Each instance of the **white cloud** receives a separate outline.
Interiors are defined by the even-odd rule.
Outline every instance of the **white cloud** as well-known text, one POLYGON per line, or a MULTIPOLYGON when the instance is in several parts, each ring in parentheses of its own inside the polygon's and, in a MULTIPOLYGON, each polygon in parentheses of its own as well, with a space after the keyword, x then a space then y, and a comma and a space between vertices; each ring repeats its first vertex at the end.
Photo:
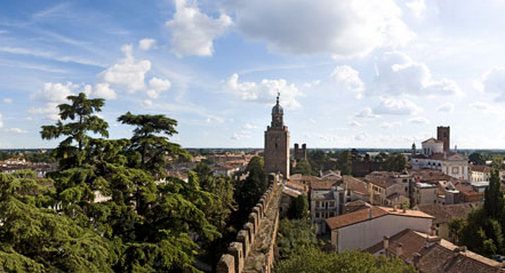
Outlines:
POLYGON ((156 40, 154 39, 146 38, 139 40, 138 47, 142 50, 147 51, 151 49, 155 46, 156 42, 156 40))
POLYGON ((246 123, 243 127, 244 129, 248 129, 249 130, 258 128, 259 127, 255 125, 250 123, 246 123))
POLYGON ((496 96, 494 101, 501 102, 505 102, 505 67, 496 67, 491 69, 483 74, 478 84, 478 89, 485 92, 496 96))
POLYGON ((211 56, 213 53, 213 40, 222 35, 225 31, 232 23, 231 18, 225 14, 221 14, 218 18, 214 19, 201 12, 196 3, 196 1, 188 4, 185 0, 175 0, 175 5, 176 11, 172 20, 166 22, 166 26, 171 30, 171 43, 173 47, 173 51, 179 56, 193 55, 202 56, 211 56))
POLYGON ((6 104, 12 104, 13 103, 13 99, 9 98, 4 98, 2 101, 6 104))
POLYGON ((350 91, 354 93, 357 99, 361 99, 365 90, 365 85, 361 79, 358 71, 347 65, 337 66, 333 71, 331 76, 335 81, 337 83, 337 87, 346 90, 350 91))
POLYGON ((405 6, 411 10, 413 14, 417 17, 422 17, 424 14, 427 8, 426 5, 425 0, 410 0, 405 2, 405 6))
POLYGON ((455 81, 446 78, 434 79, 430 70, 425 63, 415 62, 409 55, 399 52, 385 52, 376 64, 377 81, 379 89, 382 93, 393 95, 408 94, 421 96, 424 95, 451 95, 461 93, 459 86, 455 81))
POLYGON ((354 127, 362 127, 362 124, 354 120, 350 120, 352 121, 349 121, 349 126, 354 127))
POLYGON ((153 104, 151 100, 147 99, 142 101, 142 106, 147 108, 152 106, 152 104, 153 104))
POLYGON ((430 123, 429 120, 423 117, 416 117, 409 119, 409 122, 416 124, 428 124, 430 123))
POLYGON ((23 134, 29 132, 23 129, 17 128, 8 128, 3 130, 8 133, 23 134))
POLYGON ((476 101, 478 102, 471 103, 469 106, 474 109, 482 113, 494 115, 501 115, 504 111, 505 110, 496 105, 492 105, 484 102, 476 101))
POLYGON ((232 2, 229 6, 235 15, 237 25, 242 32, 253 39, 265 40, 271 49, 289 52, 297 54, 328 53, 338 56, 349 56, 364 55, 378 47, 396 47, 404 45, 413 38, 414 34, 402 20, 402 11, 393 0, 349 0, 345 1, 323 0, 316 1, 296 0, 256 0, 254 1, 246 1, 232 2))
POLYGON ((399 122, 382 122, 379 126, 380 128, 385 129, 390 129, 396 127, 398 127, 402 124, 399 122))
POLYGON ((372 111, 376 114, 397 115, 411 115, 419 113, 423 110, 411 101, 407 99, 390 97, 380 97, 381 103, 372 111))
POLYGON ((361 132, 355 136, 354 139, 357 141, 362 141, 367 139, 368 137, 368 136, 365 132, 361 132))
POLYGON ((454 111, 454 104, 450 103, 445 103, 443 104, 439 106, 438 106, 436 110, 439 112, 445 112, 450 113, 454 111))
POLYGON ((301 106, 297 99, 298 96, 302 95, 301 91, 297 88, 295 84, 289 83, 283 79, 272 80, 268 79, 264 79, 259 82, 239 82, 239 75, 235 73, 226 81, 226 87, 239 96, 242 100, 249 101, 254 101, 271 105, 278 92, 280 92, 280 102, 284 107, 291 108, 295 108, 301 106))
POLYGON ((368 107, 365 108, 353 116, 360 118, 373 119, 377 117, 376 113, 375 115, 372 109, 368 107))
POLYGON ((3 123, 3 117, 1 113, 0 114, 0 128, 2 128, 4 124, 3 123))
POLYGON ((68 96, 75 94, 76 90, 79 86, 71 82, 61 83, 56 83, 48 82, 44 84, 43 88, 35 93, 32 98, 44 104, 42 107, 35 107, 30 109, 29 112, 32 114, 38 114, 42 115, 46 118, 53 120, 59 120, 58 112, 59 113, 58 105, 66 102, 68 96))
POLYGON ((113 65, 104 71, 99 75, 103 81, 112 85, 116 85, 121 87, 125 87, 128 91, 132 92, 145 89, 145 75, 151 68, 151 62, 148 60, 142 60, 136 61, 134 58, 132 53, 133 49, 131 45, 124 45, 121 49, 125 55, 125 56, 120 62, 113 65))
POLYGON ((157 98, 161 92, 166 91, 171 88, 171 83, 169 80, 165 80, 155 77, 154 77, 149 80, 149 90, 147 91, 147 95, 152 98, 157 98))
POLYGON ((92 93, 92 95, 97 97, 106 99, 107 100, 113 100, 117 98, 117 96, 116 92, 112 89, 110 88, 110 84, 108 83, 100 83, 96 84, 94 89, 92 93))
POLYGON ((243 131, 236 132, 232 134, 231 139, 234 140, 242 140, 246 139, 251 138, 251 136, 248 132, 241 130, 243 131))

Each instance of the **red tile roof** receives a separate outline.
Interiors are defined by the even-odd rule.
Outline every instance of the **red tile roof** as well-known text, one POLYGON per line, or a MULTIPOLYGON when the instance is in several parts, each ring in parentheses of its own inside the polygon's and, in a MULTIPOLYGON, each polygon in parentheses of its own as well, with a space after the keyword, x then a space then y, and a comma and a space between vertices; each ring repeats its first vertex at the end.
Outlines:
POLYGON ((331 230, 337 229, 373 219, 387 215, 393 215, 409 217, 426 218, 434 219, 434 217, 425 213, 421 211, 411 210, 405 210, 383 207, 374 206, 368 209, 364 209, 356 211, 346 214, 334 217, 328 218, 326 220, 327 225, 329 226, 331 230))

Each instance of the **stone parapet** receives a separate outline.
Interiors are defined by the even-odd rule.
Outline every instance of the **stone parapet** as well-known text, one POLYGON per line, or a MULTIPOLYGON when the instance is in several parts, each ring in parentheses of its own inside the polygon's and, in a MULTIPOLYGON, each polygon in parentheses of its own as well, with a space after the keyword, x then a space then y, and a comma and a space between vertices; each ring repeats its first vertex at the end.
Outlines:
POLYGON ((276 243, 276 237, 279 219, 279 207, 282 185, 282 176, 276 175, 270 186, 263 195, 258 203, 252 210, 248 217, 248 221, 244 224, 243 229, 238 232, 235 242, 230 243, 227 253, 221 256, 216 269, 218 273, 250 273, 263 272, 270 273, 274 262, 274 250, 276 243))

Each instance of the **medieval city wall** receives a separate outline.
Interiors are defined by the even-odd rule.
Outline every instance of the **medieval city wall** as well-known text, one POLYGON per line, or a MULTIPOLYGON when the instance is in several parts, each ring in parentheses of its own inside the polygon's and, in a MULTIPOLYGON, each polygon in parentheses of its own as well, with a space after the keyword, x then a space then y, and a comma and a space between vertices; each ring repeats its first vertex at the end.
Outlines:
POLYGON ((217 273, 256 273, 262 272, 271 273, 274 261, 274 252, 279 222, 279 208, 280 198, 282 191, 282 181, 280 176, 275 176, 274 180, 255 207, 254 207, 249 215, 249 220, 238 233, 235 241, 230 244, 227 253, 221 256, 217 266, 217 273))

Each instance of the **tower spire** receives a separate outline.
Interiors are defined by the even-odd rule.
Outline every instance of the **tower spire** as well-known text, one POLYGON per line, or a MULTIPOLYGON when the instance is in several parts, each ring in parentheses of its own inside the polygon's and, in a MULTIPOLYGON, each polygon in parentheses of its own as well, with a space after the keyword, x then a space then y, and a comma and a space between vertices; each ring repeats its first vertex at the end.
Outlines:
POLYGON ((280 93, 278 90, 276 100, 276 104, 279 105, 279 101, 280 93))

